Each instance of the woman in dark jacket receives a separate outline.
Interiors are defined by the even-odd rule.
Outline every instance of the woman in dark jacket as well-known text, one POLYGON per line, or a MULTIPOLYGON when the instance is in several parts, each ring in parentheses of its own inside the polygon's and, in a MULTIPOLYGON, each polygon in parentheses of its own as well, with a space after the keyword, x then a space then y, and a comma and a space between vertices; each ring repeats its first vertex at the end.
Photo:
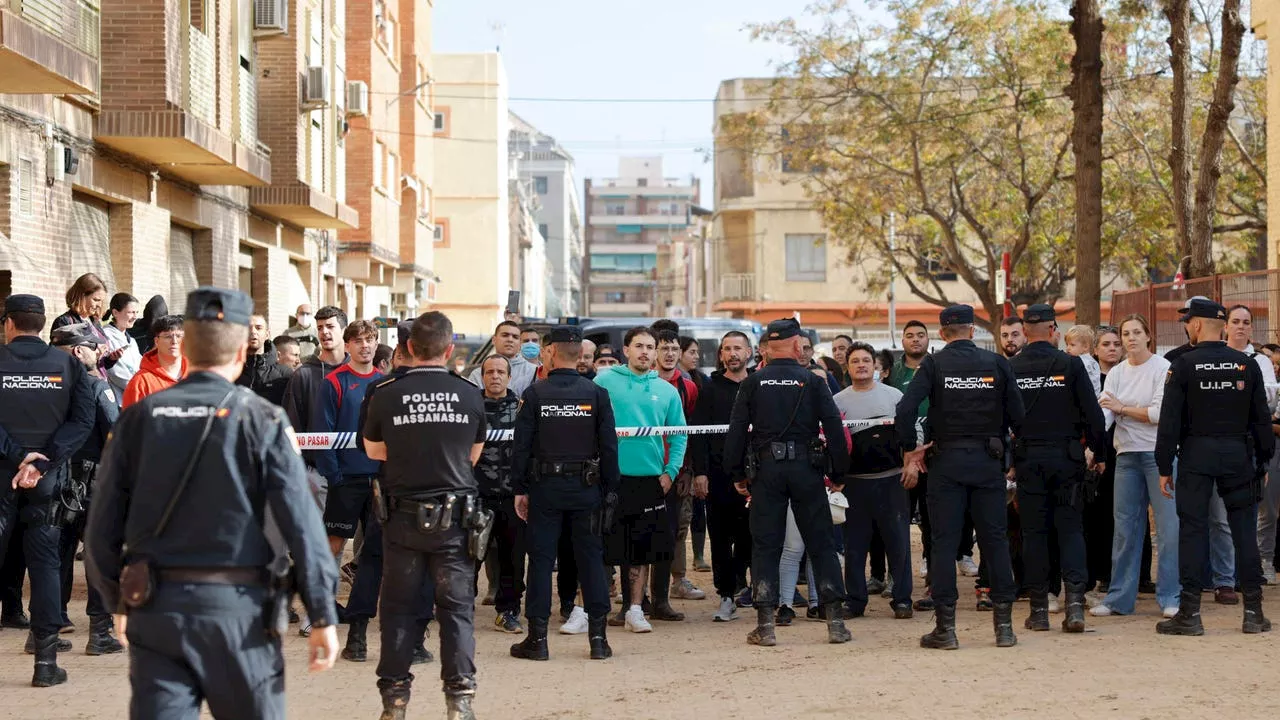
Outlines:
MULTIPOLYGON (((107 290, 105 284, 99 277, 92 273, 86 273, 77 278, 67 291, 65 297, 68 310, 54 319, 50 327, 51 331, 65 326, 82 323, 87 325, 91 333, 95 335, 103 346, 109 346, 109 340, 101 325, 100 318, 104 313, 107 300, 107 290)), ((106 371, 114 365, 124 350, 118 349, 111 352, 102 354, 99 359, 98 368, 100 378, 107 379, 106 371)))
POLYGON ((144 355, 154 347, 154 338, 152 326, 156 320, 169 314, 167 304, 163 296, 157 295, 151 298, 144 307, 143 317, 141 321, 135 324, 129 333, 135 340, 140 354, 144 355))

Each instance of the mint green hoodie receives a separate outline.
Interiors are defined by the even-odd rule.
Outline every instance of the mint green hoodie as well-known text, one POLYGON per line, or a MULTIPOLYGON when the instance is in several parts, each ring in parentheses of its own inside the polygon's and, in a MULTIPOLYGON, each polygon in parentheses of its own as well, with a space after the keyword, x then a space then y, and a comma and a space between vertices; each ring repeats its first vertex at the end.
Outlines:
MULTIPOLYGON (((609 392, 617 427, 658 426, 684 426, 686 422, 679 395, 675 387, 660 378, 655 370, 643 375, 635 375, 625 363, 611 367, 597 375, 595 382, 609 392)), ((641 476, 656 476, 665 472, 674 480, 682 467, 687 445, 687 435, 672 435, 667 437, 668 455, 662 436, 619 438, 619 466, 622 475, 641 476)))

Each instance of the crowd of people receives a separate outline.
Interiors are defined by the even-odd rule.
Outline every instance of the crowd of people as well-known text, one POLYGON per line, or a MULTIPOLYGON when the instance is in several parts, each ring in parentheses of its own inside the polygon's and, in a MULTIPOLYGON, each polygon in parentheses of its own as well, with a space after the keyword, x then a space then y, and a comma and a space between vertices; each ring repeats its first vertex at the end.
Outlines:
MULTIPOLYGON (((671 601, 717 597, 705 615, 726 624, 753 606, 760 616, 752 644, 773 645, 773 628, 804 618, 828 621, 832 642, 848 641, 842 619, 862 617, 878 596, 897 620, 935 609, 936 573, 954 621, 954 575, 973 576, 976 609, 996 611, 998 643, 1013 644, 1000 628, 1013 594, 1031 597, 1028 629, 1047 630, 1047 614, 1067 612, 1067 631, 1083 631, 1083 603, 1092 617, 1133 614, 1142 594, 1189 635, 1187 587, 1204 588, 1222 605, 1250 604, 1249 567, 1239 567, 1240 506, 1209 485, 1203 575, 1190 583, 1178 555, 1187 552, 1184 511, 1167 487, 1159 448, 1165 393, 1179 357, 1208 342, 1191 334, 1217 332, 1210 301, 1198 297, 1183 310, 1190 341, 1163 356, 1156 354, 1149 320, 1132 314, 1117 326, 1059 328, 1051 311, 1040 305, 998 323, 997 349, 1019 380, 1008 391, 1028 397, 1024 369, 1080 390, 1075 444, 1088 474, 1063 484, 1071 499, 1044 501, 1044 492, 1027 489, 1056 472, 1017 436, 1004 438, 1001 461, 1007 473, 1002 544, 992 544, 990 506, 943 507, 929 490, 930 473, 912 447, 929 445, 929 393, 916 376, 930 354, 931 329, 915 320, 901 328, 899 353, 838 334, 828 356, 816 356, 810 336, 785 327, 759 343, 742 332, 728 332, 718 343, 714 372, 704 375, 699 344, 670 319, 629 330, 618 347, 504 320, 493 332, 492 351, 467 378, 479 391, 484 427, 491 431, 472 455, 475 493, 494 516, 485 556, 471 580, 478 604, 494 606, 493 629, 527 637, 511 649, 516 658, 545 659, 547 618, 529 611, 550 599, 550 583, 534 577, 555 561, 561 634, 590 634, 593 658, 610 656, 595 586, 600 572, 617 607, 606 623, 640 634, 687 618, 671 601), (774 361, 789 368, 793 360, 806 371, 795 419, 814 384, 846 421, 847 472, 837 463, 823 470, 837 524, 814 523, 813 505, 785 492, 778 513, 778 556, 760 568, 761 509, 751 507, 752 495, 740 440, 722 431, 656 433, 617 440, 612 522, 598 527, 600 565, 583 568, 582 528, 568 513, 554 535, 536 533, 529 520, 529 479, 563 472, 590 477, 587 464, 530 461, 526 405, 547 379, 575 374, 600 390, 616 427, 733 426, 744 422, 741 387, 774 361), (1064 505, 1082 535, 1082 546, 1053 521, 1064 505), (770 357, 771 347, 795 337, 797 356, 770 357), (912 558, 911 524, 919 525, 924 555, 912 558), (917 424, 909 439, 901 435, 903 413, 917 424)), ((0 626, 27 630, 38 686, 66 681, 55 660, 77 628, 69 608, 73 570, 104 444, 121 411, 188 378, 187 322, 156 295, 145 304, 86 273, 66 291, 66 311, 50 323, 51 345, 66 352, 93 400, 66 400, 82 428, 45 451, 30 451, 0 415, 4 456, 18 471, 0 517, 0 626), (43 486, 52 520, 19 511, 35 500, 39 477, 61 462, 68 468, 56 487, 43 486), (23 583, 31 576, 30 616, 22 607, 23 583)), ((348 627, 341 658, 360 663, 369 657, 368 629, 385 586, 378 481, 384 474, 385 443, 367 437, 374 392, 416 368, 412 320, 397 326, 394 346, 380 343, 380 328, 332 306, 301 305, 287 331, 272 337, 263 314, 248 315, 245 359, 234 382, 281 410, 293 432, 357 438, 359 442, 303 452, 306 471, 348 599, 333 615, 348 627)), ((1254 345, 1249 307, 1222 308, 1222 342, 1253 360, 1274 416, 1280 345, 1254 345)), ((6 301, 6 336, 12 354, 34 345, 44 328, 44 304, 30 295, 6 301)), ((1265 582, 1274 584, 1280 483, 1266 485, 1256 509, 1257 548, 1265 582)), ((427 573, 419 585, 409 628, 412 664, 434 660, 425 643, 436 612, 438 579, 427 573)), ((90 587, 88 655, 122 652, 100 592, 90 587)), ((452 402, 425 398, 414 417, 449 419, 452 402)), ((819 451, 787 442, 768 442, 783 461, 819 451)), ((598 402, 552 408, 566 418, 600 412, 598 402)), ((940 625, 926 647, 955 647, 940 625)), ((972 310, 950 316, 956 325, 973 325, 972 310)), ((21 400, 20 391, 5 389, 0 406, 21 400)), ((304 637, 312 623, 288 611, 304 637)))

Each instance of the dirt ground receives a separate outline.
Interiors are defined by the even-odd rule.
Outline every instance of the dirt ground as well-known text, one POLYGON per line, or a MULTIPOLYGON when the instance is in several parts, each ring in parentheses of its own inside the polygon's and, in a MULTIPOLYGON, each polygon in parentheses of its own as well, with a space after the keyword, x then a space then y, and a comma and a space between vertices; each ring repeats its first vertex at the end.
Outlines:
MULTIPOLYGON (((824 624, 803 621, 779 630, 777 648, 756 648, 744 643, 752 621, 749 609, 733 624, 712 623, 715 601, 673 601, 689 618, 683 623, 656 623, 653 634, 635 635, 610 627, 614 658, 606 662, 588 661, 586 636, 552 636, 549 663, 513 660, 506 649, 519 638, 492 630, 493 608, 477 607, 479 690, 475 705, 478 718, 556 719, 732 719, 831 718, 863 715, 1007 718, 1142 718, 1261 717, 1275 714, 1275 690, 1280 680, 1280 631, 1248 637, 1240 633, 1241 608, 1216 605, 1205 595, 1203 638, 1167 638, 1154 634, 1159 611, 1152 596, 1140 596, 1136 616, 1089 619, 1090 633, 1071 636, 1060 632, 1061 615, 1052 616, 1054 630, 1045 634, 1021 630, 1028 604, 1014 606, 1019 645, 1011 649, 994 648, 990 613, 979 613, 966 595, 958 615, 959 651, 923 651, 917 641, 931 627, 931 614, 919 613, 912 620, 893 620, 886 600, 874 598, 866 617, 848 622, 855 640, 843 646, 826 645, 824 624)), ((128 662, 124 655, 92 658, 82 655, 88 621, 83 617, 83 573, 79 573, 73 609, 75 651, 59 657, 71 676, 69 684, 46 690, 30 689, 31 658, 22 653, 23 632, 0 631, 0 719, 125 718, 128 704, 128 662)), ((380 708, 374 677, 379 643, 371 629, 369 662, 360 664, 341 661, 329 674, 309 675, 305 666, 305 641, 292 633, 286 642, 288 702, 291 717, 377 718, 380 708)), ((409 718, 443 718, 437 663, 420 666, 409 718)), ((711 573, 694 573, 693 581, 710 593, 711 573)), ((1268 616, 1280 618, 1280 602, 1267 600, 1268 616)), ((434 623, 431 651, 439 652, 434 623)))

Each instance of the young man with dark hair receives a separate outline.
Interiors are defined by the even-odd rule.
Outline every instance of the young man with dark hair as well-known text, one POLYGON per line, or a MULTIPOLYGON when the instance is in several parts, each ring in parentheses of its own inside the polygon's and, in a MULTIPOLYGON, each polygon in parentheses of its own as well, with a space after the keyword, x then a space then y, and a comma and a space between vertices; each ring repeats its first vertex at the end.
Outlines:
MULTIPOLYGON (((340 309, 333 306, 325 306, 315 313, 315 332, 320 346, 315 355, 303 359, 302 365, 293 373, 285 392, 284 407, 294 430, 299 433, 311 432, 314 406, 321 385, 325 377, 348 359, 343 346, 342 333, 347 324, 347 315, 340 309)), ((314 453, 308 452, 303 456, 310 464, 314 464, 314 453)))
POLYGON ((374 368, 381 374, 385 375, 389 373, 392 367, 392 361, 394 350, 391 346, 384 344, 379 344, 375 350, 373 362, 374 368))
POLYGON ((847 355, 850 348, 854 343, 853 338, 848 335, 841 334, 836 336, 832 342, 832 357, 837 363, 841 369, 840 375, 837 379, 840 383, 842 387, 848 387, 850 380, 848 373, 847 355))
MULTIPOLYGON (((686 452, 685 461, 673 487, 666 495, 667 517, 671 531, 675 538, 673 559, 656 564, 651 582, 653 598, 655 602, 654 613, 682 619, 684 615, 669 608, 668 596, 679 599, 700 600, 706 597, 705 592, 697 588, 686 578, 687 564, 686 542, 692 518, 693 478, 691 457, 686 452)), ((659 378, 671 384, 678 391, 685 418, 692 417, 699 395, 697 385, 680 368, 681 348, 679 336, 671 330, 658 330, 657 369, 659 378)))
MULTIPOLYGON (((340 560, 346 541, 355 536, 358 523, 366 530, 362 555, 367 554, 369 544, 381 544, 380 525, 371 522, 372 484, 380 469, 379 463, 369 458, 363 448, 325 449, 316 454, 316 468, 327 482, 328 491, 325 506, 324 519, 331 551, 340 560)), ((356 433, 360 432, 359 413, 367 389, 383 376, 372 365, 378 341, 378 329, 368 321, 358 320, 348 325, 342 335, 349 361, 328 374, 320 388, 312 425, 317 432, 356 433)), ((357 566, 346 616, 350 625, 346 645, 342 653, 344 659, 361 662, 367 658, 366 634, 368 622, 375 614, 380 581, 379 564, 362 560, 357 566)))
POLYGON ((267 324, 265 315, 257 314, 251 317, 248 340, 248 356, 236 384, 249 388, 260 396, 278 406, 282 405, 286 389, 293 371, 279 364, 275 344, 268 339, 267 324))
MULTIPOLYGON (((288 369, 291 375, 301 364, 301 345, 296 338, 286 335, 276 336, 272 341, 276 351, 277 364, 288 369)), ((287 381, 285 385, 287 390, 287 381)))
MULTIPOLYGON (((533 381, 538 367, 522 354, 522 345, 525 335, 520 326, 513 321, 503 321, 496 326, 492 340, 495 355, 506 358, 511 368, 509 387, 518 397, 533 381)), ((476 387, 483 387, 483 375, 481 367, 477 367, 468 378, 476 387)), ((533 342, 537 342, 536 331, 533 331, 533 342)))
POLYGON ((1005 358, 1011 358, 1017 355, 1027 343, 1023 321, 1021 317, 1015 315, 1004 318, 1001 322, 999 331, 1000 337, 1000 348, 1005 358))

